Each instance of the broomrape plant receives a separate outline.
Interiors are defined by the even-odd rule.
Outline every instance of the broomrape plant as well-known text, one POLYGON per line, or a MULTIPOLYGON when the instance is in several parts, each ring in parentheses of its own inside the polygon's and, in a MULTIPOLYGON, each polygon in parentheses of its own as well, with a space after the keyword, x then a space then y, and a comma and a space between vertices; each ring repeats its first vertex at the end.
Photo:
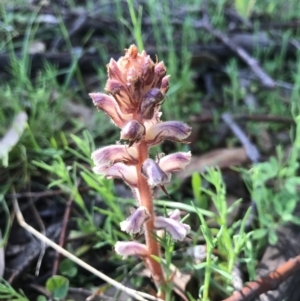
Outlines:
POLYGON ((165 156, 160 154, 156 159, 150 158, 148 153, 150 148, 159 144, 166 140, 184 142, 191 132, 191 127, 180 121, 170 121, 162 122, 160 109, 169 87, 169 75, 166 75, 166 68, 163 62, 154 63, 146 52, 139 53, 136 45, 131 45, 126 51, 124 56, 117 61, 111 59, 107 66, 108 72, 108 78, 105 89, 106 94, 102 93, 90 93, 95 106, 106 113, 111 119, 113 123, 121 129, 120 140, 128 140, 127 144, 110 145, 99 149, 91 154, 95 165, 94 172, 109 178, 122 178, 126 184, 130 186, 137 201, 138 208, 124 221, 120 223, 121 230, 137 237, 137 234, 143 233, 145 237, 145 244, 135 241, 118 241, 115 246, 115 251, 125 258, 129 256, 138 256, 143 260, 150 271, 159 292, 159 297, 164 298, 163 287, 166 283, 163 268, 159 261, 160 255, 160 244, 155 235, 157 230, 165 230, 171 236, 174 241, 182 241, 190 230, 190 226, 180 221, 180 212, 177 208, 166 217, 155 215, 152 194, 152 189, 157 186, 161 187, 167 195, 164 185, 171 180, 171 173, 182 169, 190 162, 191 153, 179 152, 165 156))

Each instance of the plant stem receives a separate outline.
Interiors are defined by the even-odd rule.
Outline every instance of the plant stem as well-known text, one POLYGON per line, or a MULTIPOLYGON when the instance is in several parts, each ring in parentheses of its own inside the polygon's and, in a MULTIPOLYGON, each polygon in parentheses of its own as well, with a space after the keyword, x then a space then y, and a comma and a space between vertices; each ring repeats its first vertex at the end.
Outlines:
POLYGON ((211 278, 211 272, 212 254, 213 250, 212 246, 208 243, 207 242, 207 247, 206 266, 205 271, 204 288, 202 301, 209 301, 209 289, 211 278))
MULTIPOLYGON (((137 168, 138 182, 138 188, 140 196, 140 201, 142 206, 146 207, 150 213, 151 219, 147 221, 144 225, 144 231, 146 243, 150 254, 160 258, 160 245, 153 234, 155 230, 154 229, 154 220, 155 216, 152 195, 150 188, 145 177, 141 174, 141 170, 142 164, 148 157, 148 147, 145 141, 141 141, 136 147, 138 154, 138 160, 139 162, 136 167, 137 168)), ((159 290, 165 283, 165 279, 162 267, 160 263, 150 256, 150 257, 146 259, 146 265, 150 270, 154 281, 159 290)), ((164 298, 161 294, 159 298, 164 298)))

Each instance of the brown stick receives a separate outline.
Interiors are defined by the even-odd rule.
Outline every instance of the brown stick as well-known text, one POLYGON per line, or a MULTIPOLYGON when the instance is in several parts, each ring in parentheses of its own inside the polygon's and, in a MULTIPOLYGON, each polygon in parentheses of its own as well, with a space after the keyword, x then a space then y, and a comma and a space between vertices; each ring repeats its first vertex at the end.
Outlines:
POLYGON ((231 130, 239 140, 243 146, 249 159, 250 159, 252 163, 258 163, 260 158, 260 154, 257 148, 249 139, 244 131, 235 123, 233 119, 229 113, 223 113, 222 116, 223 121, 228 125, 231 130))
MULTIPOLYGON (((63 248, 64 248, 65 243, 66 239, 66 234, 67 226, 69 219, 71 208, 71 204, 72 206, 73 199, 70 197, 66 205, 66 207, 63 219, 60 236, 59 239, 59 246, 63 248)), ((60 256, 60 252, 56 252, 54 261, 53 266, 52 275, 56 275, 58 268, 60 256)))
MULTIPOLYGON (((294 119, 286 117, 271 115, 261 115, 257 114, 259 115, 252 115, 254 116, 248 115, 232 115, 233 120, 244 121, 248 121, 267 122, 282 123, 290 125, 292 125, 295 123, 294 119)), ((214 121, 214 117, 212 115, 210 116, 194 116, 190 118, 190 122, 205 123, 210 123, 214 121)))
POLYGON ((276 82, 261 68, 257 60, 251 56, 248 52, 238 45, 232 41, 223 33, 213 28, 209 22, 207 17, 204 21, 197 22, 197 27, 202 28, 214 36, 222 42, 226 46, 246 63, 257 77, 265 88, 273 88, 276 86, 276 82))
POLYGON ((270 274, 255 281, 249 282, 243 289, 238 292, 236 292, 231 296, 222 301, 250 301, 262 294, 270 290, 274 290, 278 288, 281 283, 283 282, 294 273, 300 269, 300 255, 296 257, 289 260, 278 268, 272 272, 270 274))
MULTIPOLYGON (((68 194, 67 193, 65 190, 61 189, 56 189, 58 190, 52 190, 36 192, 27 192, 8 194, 7 197, 10 198, 28 198, 26 197, 33 198, 39 198, 48 197, 56 195, 68 194)), ((81 186, 83 187, 78 187, 78 191, 81 192, 85 192, 91 189, 90 187, 86 186, 81 186)))
MULTIPOLYGON (((136 147, 138 154, 138 160, 139 162, 136 167, 138 178, 138 188, 140 196, 141 205, 147 208, 152 218, 144 223, 145 236, 146 244, 148 248, 150 254, 155 256, 160 257, 160 246, 153 234, 155 233, 154 226, 154 219, 155 215, 154 210, 152 195, 150 188, 145 177, 141 173, 142 164, 148 157, 148 147, 146 141, 142 141, 136 145, 136 147)), ((151 272, 154 281, 156 285, 160 288, 166 283, 165 280, 163 270, 161 264, 159 263, 151 257, 146 258, 146 264, 151 272)), ((158 297, 164 299, 164 294, 158 297)))

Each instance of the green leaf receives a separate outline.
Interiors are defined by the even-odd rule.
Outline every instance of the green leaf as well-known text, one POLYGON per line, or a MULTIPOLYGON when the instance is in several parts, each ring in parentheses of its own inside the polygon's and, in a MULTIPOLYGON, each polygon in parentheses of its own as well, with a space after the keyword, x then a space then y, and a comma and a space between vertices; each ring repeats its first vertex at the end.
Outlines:
POLYGON ((278 240, 278 236, 277 236, 275 231, 272 229, 269 231, 269 242, 271 245, 275 245, 276 244, 278 240))
POLYGON ((72 261, 66 258, 61 261, 59 268, 60 273, 65 276, 72 277, 76 276, 78 271, 76 264, 72 261))
POLYGON ((252 236, 253 240, 258 240, 263 238, 267 235, 268 231, 268 229, 263 228, 261 229, 257 229, 252 232, 252 236))
POLYGON ((205 262, 201 262, 203 263, 196 264, 193 268, 197 270, 200 270, 206 267, 207 265, 207 263, 205 262))
POLYGON ((201 178, 199 174, 199 173, 194 172, 192 176, 192 187, 194 196, 196 200, 200 203, 201 201, 201 178))
POLYGON ((53 297, 56 299, 64 299, 67 295, 69 287, 69 280, 62 276, 56 275, 49 278, 46 283, 46 287, 49 292, 52 293, 53 297))
POLYGON ((188 212, 196 213, 199 212, 205 216, 212 218, 216 218, 216 214, 208 210, 203 209, 196 207, 195 206, 182 203, 175 202, 169 201, 158 200, 154 200, 154 204, 160 206, 167 208, 175 209, 184 210, 188 212))
POLYGON ((296 194, 297 190, 298 187, 299 189, 300 183, 300 177, 294 177, 287 179, 285 183, 285 186, 289 193, 294 194, 296 194))
POLYGON ((224 277, 230 280, 232 280, 232 275, 221 269, 216 265, 212 263, 211 268, 212 266, 212 269, 224 277))
POLYGON ((88 186, 95 189, 96 190, 98 190, 100 185, 99 181, 97 181, 94 177, 89 174, 88 174, 85 172, 80 172, 80 174, 88 186))

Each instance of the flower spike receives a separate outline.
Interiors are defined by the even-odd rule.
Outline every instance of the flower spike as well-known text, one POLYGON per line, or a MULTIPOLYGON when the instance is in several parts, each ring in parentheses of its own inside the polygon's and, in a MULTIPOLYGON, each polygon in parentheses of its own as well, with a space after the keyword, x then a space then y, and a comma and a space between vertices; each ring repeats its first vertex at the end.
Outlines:
MULTIPOLYGON (((135 45, 131 45, 117 61, 112 58, 107 66, 108 78, 105 88, 105 93, 90 93, 91 97, 95 106, 106 113, 115 125, 121 129, 120 139, 129 141, 127 145, 116 144, 100 148, 91 154, 95 165, 94 172, 108 178, 116 178, 124 180, 130 187, 138 204, 137 209, 128 217, 120 223, 121 230, 133 235, 136 240, 138 234, 143 233, 145 237, 145 244, 134 241, 117 242, 114 250, 124 258, 131 256, 140 256, 150 271, 157 287, 161 292, 166 282, 163 266, 155 259, 161 257, 160 244, 154 234, 156 230, 166 230, 174 240, 182 241, 190 230, 189 226, 180 221, 180 211, 176 209, 166 217, 156 216, 152 196, 152 188, 158 186, 170 197, 165 188, 165 184, 170 181, 172 173, 183 169, 190 161, 191 153, 179 152, 154 159, 149 158, 149 148, 168 140, 186 143, 186 139, 191 134, 191 129, 187 124, 177 121, 161 121, 162 114, 160 110, 169 88, 169 79, 164 62, 153 61, 145 51, 139 52, 135 45)), ((163 295, 159 296, 164 299, 163 295)))

